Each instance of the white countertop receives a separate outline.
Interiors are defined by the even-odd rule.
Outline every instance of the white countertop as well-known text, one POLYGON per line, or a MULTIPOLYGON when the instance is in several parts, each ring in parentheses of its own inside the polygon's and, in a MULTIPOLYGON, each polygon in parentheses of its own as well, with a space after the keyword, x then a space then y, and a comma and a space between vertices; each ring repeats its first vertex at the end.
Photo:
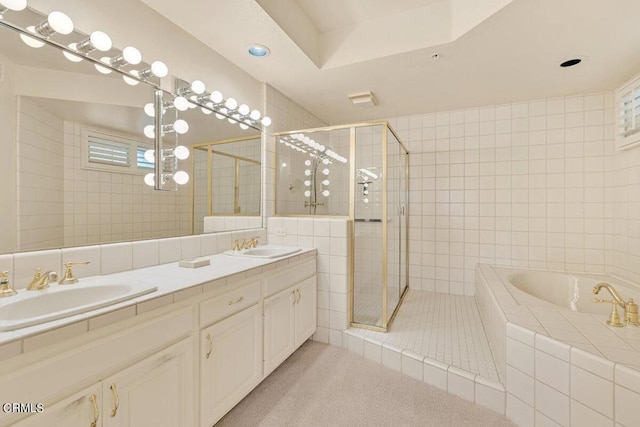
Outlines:
POLYGON ((221 254, 199 257, 210 259, 210 265, 196 268, 179 267, 177 262, 170 263, 132 270, 101 276, 81 278, 78 283, 68 286, 82 286, 83 282, 88 283, 113 283, 134 282, 147 285, 158 286, 156 291, 122 302, 105 307, 32 326, 0 333, 0 360, 8 358, 42 346, 36 339, 40 335, 56 330, 65 330, 60 338, 66 338, 104 326, 157 308, 211 291, 244 278, 259 274, 265 271, 281 267, 316 254, 316 249, 302 248, 299 252, 278 258, 246 258, 221 254))

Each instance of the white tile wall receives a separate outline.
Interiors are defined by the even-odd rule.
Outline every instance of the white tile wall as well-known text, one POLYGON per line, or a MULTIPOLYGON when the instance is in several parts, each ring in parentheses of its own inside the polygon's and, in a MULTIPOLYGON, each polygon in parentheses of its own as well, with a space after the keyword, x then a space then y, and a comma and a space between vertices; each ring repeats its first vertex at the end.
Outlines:
MULTIPOLYGON (((478 262, 511 266, 601 272, 607 269, 605 240, 617 243, 614 261, 617 271, 628 272, 640 264, 629 249, 630 237, 637 228, 632 216, 621 218, 615 225, 616 238, 606 236, 615 230, 605 230, 605 195, 616 198, 618 205, 610 210, 609 215, 629 215, 631 192, 628 185, 617 186, 614 191, 606 191, 617 180, 607 179, 610 163, 605 156, 613 145, 613 97, 610 92, 580 96, 532 101, 394 118, 389 120, 411 153, 410 186, 410 285, 414 288, 455 293, 474 294, 474 266, 478 262)), ((630 179, 632 169, 640 164, 640 155, 631 153, 614 156, 622 171, 619 178, 630 179)))

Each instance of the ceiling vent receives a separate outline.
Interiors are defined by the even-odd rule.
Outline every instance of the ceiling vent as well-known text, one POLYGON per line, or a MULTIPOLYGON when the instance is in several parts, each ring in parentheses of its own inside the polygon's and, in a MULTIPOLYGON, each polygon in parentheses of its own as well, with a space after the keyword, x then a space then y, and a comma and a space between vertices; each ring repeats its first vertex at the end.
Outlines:
POLYGON ((350 99, 354 106, 361 108, 375 107, 378 102, 375 96, 372 92, 362 92, 364 93, 359 93, 348 95, 349 100, 350 99))

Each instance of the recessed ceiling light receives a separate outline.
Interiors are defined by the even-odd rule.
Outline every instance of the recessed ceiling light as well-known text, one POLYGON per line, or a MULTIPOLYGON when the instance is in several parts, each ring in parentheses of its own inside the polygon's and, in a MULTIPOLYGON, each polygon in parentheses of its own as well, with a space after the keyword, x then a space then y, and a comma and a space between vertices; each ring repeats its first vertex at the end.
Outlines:
POLYGON ((582 59, 578 58, 574 58, 563 62, 560 64, 560 67, 566 68, 567 67, 571 67, 576 65, 582 62, 582 59))
POLYGON ((253 44, 255 45, 250 45, 248 48, 248 53, 253 56, 256 57, 265 57, 269 55, 271 50, 267 47, 263 45, 257 44, 253 44))

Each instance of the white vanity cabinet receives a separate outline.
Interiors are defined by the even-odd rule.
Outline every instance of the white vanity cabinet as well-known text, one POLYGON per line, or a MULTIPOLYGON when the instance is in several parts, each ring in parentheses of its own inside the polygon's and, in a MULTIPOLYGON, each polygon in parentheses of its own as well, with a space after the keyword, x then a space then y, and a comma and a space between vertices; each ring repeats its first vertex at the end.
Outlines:
POLYGON ((14 427, 55 427, 59 426, 70 427, 102 427, 101 420, 102 388, 100 384, 95 384, 56 403, 45 407, 43 412, 34 414, 12 425, 14 427))
POLYGON ((102 381, 102 427, 135 427, 142 426, 165 427, 193 427, 195 423, 193 399, 193 349, 192 339, 188 338, 107 378, 102 381))
POLYGON ((190 292, 191 296, 59 343, 49 344, 0 365, 0 402, 44 402, 44 411, 27 415, 0 412, 0 427, 196 427, 211 427, 316 331, 316 258, 307 255, 281 261, 264 268, 249 270, 204 284, 202 293, 190 292))
POLYGON ((315 264, 304 263, 283 274, 275 275, 264 280, 265 294, 274 294, 264 299, 264 370, 265 376, 270 373, 278 366, 316 331, 316 285, 315 264))
POLYGON ((262 379, 262 344, 263 340, 262 319, 262 308, 260 304, 256 304, 250 308, 244 310, 201 331, 200 357, 201 411, 201 426, 211 426, 215 423, 257 385, 262 379))

